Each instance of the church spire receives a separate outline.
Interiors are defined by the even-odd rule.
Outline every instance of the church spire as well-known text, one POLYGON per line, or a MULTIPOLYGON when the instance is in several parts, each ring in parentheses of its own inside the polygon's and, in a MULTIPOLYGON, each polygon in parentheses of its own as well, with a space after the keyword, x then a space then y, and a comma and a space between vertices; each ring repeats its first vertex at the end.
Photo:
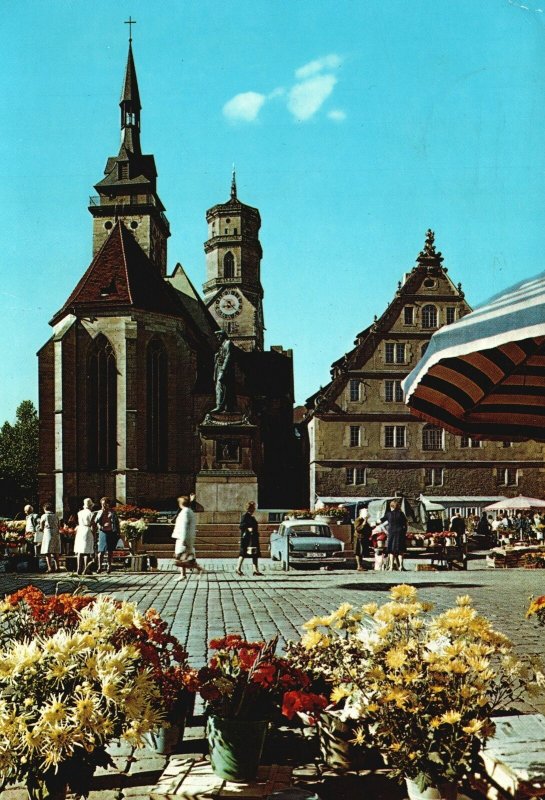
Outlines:
POLYGON ((231 200, 237 200, 237 194, 236 177, 235 164, 233 163, 232 173, 231 192, 230 194, 231 200))
POLYGON ((120 102, 121 116, 121 127, 122 145, 130 152, 137 154, 141 154, 140 140, 140 116, 141 106, 137 79, 132 48, 132 36, 129 40, 129 47, 126 67, 120 102))

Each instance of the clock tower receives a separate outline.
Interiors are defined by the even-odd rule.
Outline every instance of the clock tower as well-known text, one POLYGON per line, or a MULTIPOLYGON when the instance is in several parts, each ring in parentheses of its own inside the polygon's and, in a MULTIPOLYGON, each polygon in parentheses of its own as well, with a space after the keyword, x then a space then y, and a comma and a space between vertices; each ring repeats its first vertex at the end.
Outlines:
POLYGON ((230 198, 228 202, 214 206, 207 211, 208 238, 204 245, 206 256, 207 279, 203 286, 205 303, 218 325, 238 347, 246 351, 262 351, 264 346, 264 330, 262 300, 263 292, 260 280, 260 266, 262 251, 259 236, 261 221, 258 209, 242 204, 237 196, 236 178, 233 170, 230 198))

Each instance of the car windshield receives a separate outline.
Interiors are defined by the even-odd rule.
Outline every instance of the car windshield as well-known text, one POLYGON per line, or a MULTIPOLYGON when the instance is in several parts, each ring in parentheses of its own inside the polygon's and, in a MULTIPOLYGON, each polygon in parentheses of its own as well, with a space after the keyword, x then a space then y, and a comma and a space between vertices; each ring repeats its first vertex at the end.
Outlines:
POLYGON ((328 527, 323 525, 309 525, 304 527, 298 527, 290 528, 289 531, 290 536, 299 538, 302 537, 318 537, 329 538, 331 537, 331 533, 328 527))

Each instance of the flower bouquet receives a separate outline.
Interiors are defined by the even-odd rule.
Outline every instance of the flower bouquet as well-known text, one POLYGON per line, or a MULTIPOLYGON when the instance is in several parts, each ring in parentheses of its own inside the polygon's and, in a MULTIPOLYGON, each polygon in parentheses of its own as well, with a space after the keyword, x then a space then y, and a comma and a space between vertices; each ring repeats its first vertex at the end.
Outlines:
POLYGON ((545 626, 545 594, 536 598, 531 598, 531 601, 526 613, 527 618, 535 616, 536 620, 540 625, 545 626))
MULTIPOLYGON (((363 607, 362 628, 350 632, 345 662, 347 675, 339 685, 336 695, 345 694, 343 716, 359 723, 355 738, 357 742, 367 743, 370 729, 378 746, 387 757, 394 777, 407 779, 410 797, 417 797, 428 787, 450 787, 437 796, 456 796, 455 786, 469 777, 475 769, 477 754, 481 745, 494 731, 491 713, 518 700, 530 686, 532 666, 515 657, 510 639, 493 629, 489 621, 477 613, 468 596, 458 597, 456 606, 430 618, 425 617, 432 605, 419 601, 416 588, 406 585, 392 587, 390 601, 379 606, 374 602, 363 607)), ((316 630, 316 637, 325 635, 316 630)))
POLYGON ((351 673, 358 669, 360 653, 358 647, 354 647, 353 638, 362 628, 362 615, 349 604, 344 602, 337 610, 326 616, 313 618, 303 625, 305 632, 299 642, 290 642, 287 647, 287 657, 294 666, 306 673, 309 679, 308 685, 300 690, 288 692, 284 697, 283 712, 290 720, 296 713, 306 726, 316 727, 321 756, 329 768, 338 771, 361 768, 368 762, 369 753, 355 747, 352 742, 355 736, 355 722, 343 718, 343 711, 348 694, 346 683, 351 673))
POLYGON ((105 766, 112 762, 105 748, 114 739, 123 739, 134 747, 144 746, 144 735, 156 729, 164 719, 165 713, 158 686, 143 654, 134 644, 117 644, 115 640, 125 629, 140 626, 140 616, 131 604, 117 604, 106 598, 99 598, 80 610, 77 621, 72 628, 61 628, 49 635, 40 635, 32 640, 12 641, 0 649, 0 778, 5 785, 25 780, 30 798, 52 797, 54 789, 68 785, 76 794, 87 797, 92 776, 97 766, 105 766))
POLYGON ((212 767, 219 776, 232 781, 247 781, 255 777, 261 755, 268 723, 275 709, 279 707, 284 692, 299 685, 306 678, 286 660, 275 655, 277 637, 266 643, 245 641, 241 636, 232 634, 220 639, 210 641, 210 648, 213 652, 208 665, 198 672, 199 692, 205 703, 208 716, 207 729, 212 767))
POLYGON ((313 514, 314 518, 325 517, 339 521, 347 517, 347 513, 346 509, 334 506, 330 507, 326 506, 315 510, 313 514))
POLYGON ((0 605, 0 757, 0 777, 6 784, 25 779, 31 796, 39 799, 41 790, 57 781, 69 785, 77 794, 87 795, 95 767, 109 763, 106 747, 113 738, 123 738, 134 746, 144 746, 146 735, 157 733, 165 723, 175 722, 190 702, 191 692, 195 687, 196 672, 188 667, 186 653, 177 640, 167 632, 166 624, 153 609, 141 615, 134 605, 102 597, 62 594, 48 597, 31 585, 7 597, 0 605), (20 717, 17 727, 7 723, 20 717), (24 758, 9 757, 11 750, 24 758), (53 716, 47 712, 52 707, 57 710, 53 716), (52 738, 56 748, 51 755, 52 738))
POLYGON ((120 519, 120 531, 121 535, 128 545, 130 552, 134 553, 136 549, 136 545, 142 538, 149 525, 148 521, 143 516, 137 519, 130 518, 128 519, 120 519))

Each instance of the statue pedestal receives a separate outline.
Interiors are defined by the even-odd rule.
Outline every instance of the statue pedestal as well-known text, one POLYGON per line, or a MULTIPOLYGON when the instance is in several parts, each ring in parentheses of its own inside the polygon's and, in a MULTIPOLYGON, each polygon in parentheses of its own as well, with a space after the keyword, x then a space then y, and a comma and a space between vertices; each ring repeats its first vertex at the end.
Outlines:
POLYGON ((238 412, 209 412, 199 427, 201 442, 201 468, 196 479, 196 494, 205 511, 198 516, 202 523, 239 522, 241 513, 250 502, 258 503, 258 475, 261 467, 258 429, 245 414, 238 412))

